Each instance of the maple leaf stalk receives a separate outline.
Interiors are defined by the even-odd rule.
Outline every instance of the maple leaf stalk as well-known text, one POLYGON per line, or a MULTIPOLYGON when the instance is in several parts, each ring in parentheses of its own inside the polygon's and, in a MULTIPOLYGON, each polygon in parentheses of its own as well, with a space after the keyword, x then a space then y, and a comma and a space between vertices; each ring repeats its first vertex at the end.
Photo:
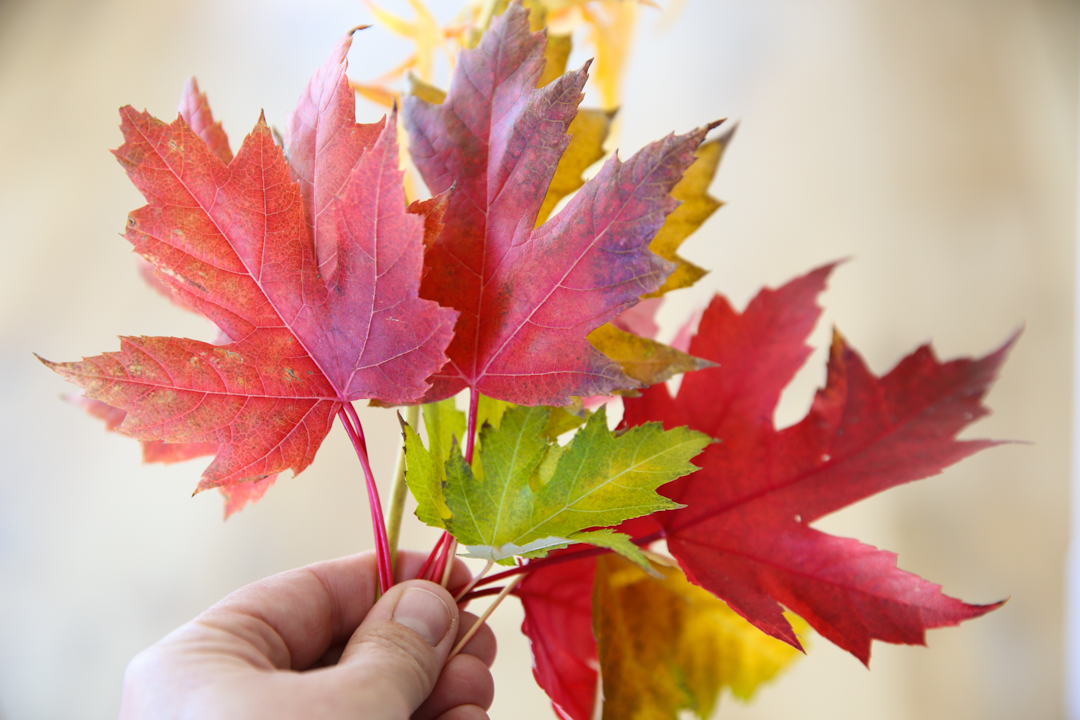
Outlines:
POLYGON ((424 579, 428 577, 428 572, 447 540, 449 534, 444 532, 439 538, 429 555, 425 560, 417 574, 417 578, 424 579))
MULTIPOLYGON (((434 579, 438 578, 443 587, 447 586, 452 565, 452 557, 456 552, 458 542, 449 532, 445 532, 442 541, 441 552, 433 567, 431 578, 434 579)), ((476 436, 479 401, 481 394, 475 387, 470 387, 470 401, 467 419, 465 462, 468 466, 472 465, 476 436)), ((433 553, 440 552, 437 548, 433 553)))
POLYGON ((448 657, 447 662, 453 659, 467 644, 479 630, 493 613, 505 598, 514 591, 520 582, 524 579, 522 575, 515 578, 509 583, 501 589, 497 597, 459 641, 453 649, 448 657))
MULTIPOLYGON (((479 598, 501 594, 505 586, 498 586, 496 587, 489 587, 481 589, 474 589, 462 595, 462 596, 456 600, 460 603, 466 603, 479 598)), ((516 591, 509 594, 518 595, 516 591)))
POLYGON ((494 561, 489 559, 483 569, 462 589, 455 594, 455 601, 460 602, 465 595, 469 594, 476 585, 484 578, 494 565, 494 561))
POLYGON ((371 468, 361 424, 352 403, 344 403, 338 415, 355 449, 363 470, 368 493, 376 549, 378 570, 381 592, 385 593, 393 584, 393 574, 390 559, 390 551, 387 530, 378 491, 371 468))
MULTIPOLYGON (((403 519, 406 498, 408 490, 405 480, 406 462, 404 441, 402 441, 397 457, 388 513, 387 528, 389 559, 392 572, 396 563, 396 556, 399 543, 401 526, 403 519)), ((418 427, 420 405, 407 406, 405 422, 414 428, 418 427)))

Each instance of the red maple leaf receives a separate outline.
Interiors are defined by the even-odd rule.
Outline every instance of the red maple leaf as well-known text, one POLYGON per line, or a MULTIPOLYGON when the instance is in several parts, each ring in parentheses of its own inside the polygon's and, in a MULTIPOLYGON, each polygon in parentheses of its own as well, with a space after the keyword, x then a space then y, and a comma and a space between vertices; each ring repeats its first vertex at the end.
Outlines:
MULTIPOLYGON (((560 717, 569 720, 590 720, 596 696, 599 662, 593 630, 593 611, 592 606, 595 559, 588 557, 540 569, 527 574, 516 590, 525 614, 521 632, 529 638, 533 659, 533 674, 539 686, 547 693, 560 717)), ((549 558, 574 553, 573 548, 552 553, 549 558)))
MULTIPOLYGON (((183 88, 178 113, 221 161, 227 164, 234 158, 221 122, 215 121, 205 93, 200 91, 196 79, 192 77, 183 88)), ((215 442, 169 443, 159 440, 141 440, 142 462, 169 464, 217 454, 220 444, 215 442)), ((276 480, 277 473, 258 479, 218 488, 225 500, 225 517, 227 518, 248 504, 257 501, 276 480)), ((80 394, 69 398, 93 416, 103 420, 107 430, 116 431, 122 424, 128 412, 80 394)), ((178 298, 158 276, 152 264, 139 257, 139 271, 150 286, 179 306, 189 310, 195 310, 178 298)), ((231 340, 218 328, 218 336, 214 344, 227 345, 231 340)))
POLYGON ((816 270, 775 291, 762 291, 740 315, 719 295, 705 311, 689 352, 720 365, 686 375, 676 398, 661 384, 625 401, 625 424, 661 420, 667 428, 686 425, 720 440, 697 458, 703 470, 665 486, 661 493, 689 507, 653 516, 653 522, 691 581, 705 587, 762 631, 800 648, 799 641, 781 612, 781 604, 799 615, 824 636, 868 664, 872 638, 902 644, 924 644, 925 629, 952 625, 983 614, 1001 605, 970 605, 942 594, 940 587, 896 567, 896 555, 854 541, 829 535, 809 527, 813 520, 888 488, 933 474, 994 442, 955 440, 958 431, 987 412, 981 401, 1012 343, 981 359, 938 362, 928 347, 921 347, 879 379, 838 334, 834 337, 826 382, 805 419, 790 428, 775 430, 772 417, 781 392, 810 352, 804 341, 820 313, 815 301, 832 266, 816 270))
MULTIPOLYGON (((297 114, 308 111, 311 97, 335 100, 317 105, 312 158, 305 156, 307 124, 294 122, 294 145, 301 176, 313 167, 311 188, 292 181, 290 166, 262 118, 229 164, 223 163, 228 144, 208 144, 181 118, 168 125, 128 107, 121 111, 126 142, 115 154, 150 203, 129 216, 126 237, 153 267, 154 276, 181 302, 211 319, 232 342, 224 346, 173 338, 122 338, 121 351, 70 363, 46 363, 85 390, 86 396, 127 413, 120 429, 145 441, 220 445, 214 462, 204 473, 199 489, 251 482, 235 500, 261 495, 269 475, 291 468, 297 474, 308 465, 343 403, 369 397, 393 404, 415 400, 429 388, 424 379, 443 364, 456 312, 418 297, 426 219, 405 209, 394 122, 355 132, 344 65, 345 41, 308 87, 297 114), (322 277, 318 272, 312 223, 326 230, 336 269, 322 277), (319 146, 321 112, 339 136, 377 138, 357 153, 355 143, 319 146), (323 167, 335 199, 318 204, 323 167), (312 202, 320 212, 306 212, 312 202)), ((219 132, 194 85, 185 97, 208 132, 219 132)))
MULTIPOLYGON (((995 442, 955 440, 958 431, 987 412, 981 401, 1013 341, 983 359, 938 363, 927 346, 920 348, 882 378, 876 378, 838 335, 833 344, 827 381, 803 422, 776 431, 772 416, 781 392, 809 354, 805 341, 821 312, 814 301, 833 266, 827 265, 774 291, 765 289, 739 315, 718 295, 704 313, 689 351, 719 365, 685 375, 674 399, 661 383, 625 400, 624 424, 633 425, 660 420, 667 428, 686 425, 721 439, 694 460, 703 469, 662 487, 661 493, 689 507, 628 521, 618 528, 645 544, 662 536, 690 579, 714 593, 762 631, 800 648, 799 641, 781 614, 781 603, 804 618, 823 635, 868 664, 872 639, 922 645, 926 629, 951 625, 989 612, 1002 604, 970 605, 942 594, 940 587, 896 568, 896 555, 814 530, 808 524, 826 514, 895 485, 925 477, 995 442)), ((591 718, 599 663, 592 628, 592 556, 572 561, 545 560, 516 588, 525 609, 524 633, 531 639, 535 677, 562 717, 578 720, 591 718)))
POLYGON ((446 100, 436 106, 411 95, 403 102, 411 156, 432 193, 451 192, 445 229, 424 255, 428 271, 420 294, 461 312, 448 355, 451 361, 431 379, 434 385, 424 401, 438 401, 468 386, 491 397, 522 404, 566 405, 572 395, 602 395, 639 386, 617 364, 593 348, 585 336, 659 286, 674 266, 648 251, 649 242, 677 203, 668 193, 694 159, 693 153, 711 126, 653 143, 624 163, 613 156, 558 215, 534 229, 537 214, 560 157, 568 145, 567 129, 581 100, 588 67, 566 74, 542 88, 535 87, 544 67, 545 34, 528 32, 528 12, 513 3, 491 25, 475 49, 461 52, 446 100))
POLYGON ((334 212, 335 203, 340 202, 339 196, 359 158, 377 141, 385 126, 385 120, 371 124, 355 123, 355 95, 346 78, 347 56, 355 30, 340 42, 327 62, 316 71, 288 119, 285 147, 293 175, 298 181, 304 198, 305 219, 314 240, 320 275, 327 279, 334 276, 338 262, 338 244, 339 224, 334 212))
POLYGON ((205 93, 201 92, 195 78, 191 77, 188 81, 182 91, 178 112, 196 134, 200 136, 218 159, 227 164, 231 162, 233 155, 227 136, 223 129, 220 121, 215 121, 205 93))

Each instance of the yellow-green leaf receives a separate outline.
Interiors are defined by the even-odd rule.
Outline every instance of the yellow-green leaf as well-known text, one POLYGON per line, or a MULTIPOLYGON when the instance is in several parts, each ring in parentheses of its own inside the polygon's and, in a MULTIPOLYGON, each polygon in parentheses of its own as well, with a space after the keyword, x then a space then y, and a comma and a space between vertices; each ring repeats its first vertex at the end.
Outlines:
MULTIPOLYGON (((450 459, 452 447, 466 448, 467 442, 467 419, 465 413, 457 409, 455 399, 451 397, 439 402, 423 405, 424 424, 428 435, 430 452, 437 463, 440 483, 445 479, 445 464, 450 459)), ((481 396, 478 411, 478 426, 482 427, 486 423, 497 427, 502 416, 509 404, 483 396, 481 396)), ((473 472, 478 479, 483 480, 483 468, 478 454, 474 454, 473 472)))
POLYGON ((602 529, 576 533, 570 536, 570 540, 609 549, 634 563, 649 573, 661 577, 658 573, 655 573, 647 556, 638 546, 633 543, 631 536, 611 529, 602 529))
MULTIPOLYGON (((608 549, 624 557, 637 565, 647 572, 658 577, 663 577, 654 571, 649 559, 645 552, 633 542, 632 537, 609 528, 577 532, 564 539, 560 538, 547 538, 539 549, 517 553, 526 558, 539 558, 545 556, 550 551, 563 548, 575 543, 584 543, 608 549)), ((497 562, 503 558, 494 558, 497 562)))
POLYGON ((703 143, 696 151, 696 159, 670 193, 683 203, 670 214, 650 244, 650 249, 658 255, 676 264, 676 268, 660 288, 646 297, 660 296, 672 290, 690 286, 706 274, 704 270, 677 255, 678 248, 694 232, 723 204, 708 194, 709 186, 714 178, 725 148, 731 136, 730 132, 719 138, 703 143))
POLYGON ((590 542, 629 554, 640 562, 640 552, 608 531, 592 537, 584 530, 614 526, 627 519, 680 506, 655 492, 657 487, 698 469, 688 461, 712 441, 706 436, 681 427, 667 432, 657 423, 645 424, 617 436, 608 430, 604 408, 597 411, 564 449, 542 437, 550 408, 513 407, 505 412, 498 427, 486 424, 481 432, 478 454, 485 470, 482 481, 463 460, 460 449, 453 449, 445 467, 442 495, 452 515, 444 524, 472 556, 498 561, 517 555, 541 556, 551 549, 577 542, 590 542), (549 454, 556 455, 554 469, 543 463, 549 454))
POLYGON ((584 409, 579 398, 575 398, 575 405, 565 408, 553 408, 543 433, 548 440, 554 441, 563 434, 579 427, 586 422, 592 413, 584 409))
POLYGON ((480 395, 477 411, 477 425, 480 429, 485 425, 490 425, 496 428, 500 427, 502 419, 506 412, 516 406, 514 404, 486 396, 480 395))
POLYGON ((445 521, 451 517, 451 512, 443 497, 442 486, 445 472, 443 462, 437 462, 423 444, 415 430, 407 424, 402 424, 405 438, 406 482, 417 503, 415 514, 421 521, 430 526, 445 529, 445 521))
POLYGON ((423 405, 422 409, 425 427, 428 439, 428 447, 439 468, 439 478, 443 478, 442 468, 450 456, 452 446, 465 443, 466 419, 465 414, 456 409, 454 398, 450 397, 440 402, 423 405))
POLYGON ((620 364, 625 373, 645 385, 650 385, 665 381, 677 374, 701 369, 715 365, 714 363, 692 356, 667 345, 620 330, 608 322, 589 334, 588 339, 592 346, 620 364))
MULTIPOLYGON (((676 720, 680 710, 688 709, 704 720, 712 714, 722 689, 728 687, 740 699, 748 699, 762 682, 768 681, 800 654, 794 648, 760 632, 713 595, 688 582, 680 570, 654 565, 660 580, 618 556, 608 555, 597 559, 594 602, 594 631, 597 638, 604 694, 603 716, 604 720, 676 720)), ((809 631, 807 624, 790 613, 786 615, 801 636, 809 631)))
POLYGON ((528 527, 532 512, 531 492, 528 481, 543 459, 550 444, 541 436, 549 414, 546 408, 520 407, 504 414, 498 427, 488 424, 483 427, 479 452, 484 471, 484 479, 476 478, 459 451, 453 452, 446 465, 446 481, 443 486, 443 493, 452 514, 446 525, 461 545, 468 546, 471 555, 497 561, 528 552, 529 543, 540 538, 525 538, 520 528, 528 527))

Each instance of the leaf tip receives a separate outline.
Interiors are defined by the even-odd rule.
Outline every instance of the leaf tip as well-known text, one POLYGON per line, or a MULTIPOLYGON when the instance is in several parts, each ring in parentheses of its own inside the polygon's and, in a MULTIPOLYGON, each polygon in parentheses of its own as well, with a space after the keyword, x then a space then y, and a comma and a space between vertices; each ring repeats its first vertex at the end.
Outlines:
POLYGON ((1023 324, 1015 330, 1013 332, 998 349, 991 353, 990 357, 994 358, 994 364, 1000 364, 1011 351, 1020 338, 1026 328, 1026 324, 1023 324))
POLYGON ((738 119, 730 120, 726 117, 720 121, 721 132, 716 139, 725 149, 729 145, 731 140, 738 129, 741 121, 738 119))
POLYGON ((720 126, 726 122, 727 118, 722 118, 717 120, 711 121, 702 127, 705 134, 720 126))
POLYGON ((712 368, 717 368, 721 366, 721 364, 707 359, 694 356, 691 356, 694 364, 694 370, 700 370, 712 368))
POLYGON ((46 367, 59 375, 72 382, 79 384, 75 378, 71 374, 70 369, 71 363, 55 362, 42 357, 35 352, 33 356, 46 367))

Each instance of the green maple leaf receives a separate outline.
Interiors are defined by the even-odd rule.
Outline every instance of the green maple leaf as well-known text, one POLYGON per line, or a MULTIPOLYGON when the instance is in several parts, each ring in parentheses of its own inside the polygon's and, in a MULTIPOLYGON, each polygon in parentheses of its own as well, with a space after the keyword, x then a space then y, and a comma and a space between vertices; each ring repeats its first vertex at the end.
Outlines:
POLYGON ((641 425, 617 436, 608 430, 605 410, 597 411, 566 447, 561 447, 544 436, 552 409, 544 407, 510 407, 501 414, 499 426, 486 425, 480 433, 479 460, 483 468, 482 478, 467 464, 454 443, 444 464, 441 451, 428 451, 413 430, 406 427, 407 481, 418 503, 417 516, 427 524, 449 530, 469 551, 469 556, 503 562, 516 555, 538 558, 553 549, 581 542, 609 548, 647 567, 647 561, 626 535, 609 530, 587 530, 618 525, 624 520, 682 506, 656 493, 659 486, 698 469, 688 461, 712 441, 705 435, 682 427, 666 432, 659 423, 641 425))

